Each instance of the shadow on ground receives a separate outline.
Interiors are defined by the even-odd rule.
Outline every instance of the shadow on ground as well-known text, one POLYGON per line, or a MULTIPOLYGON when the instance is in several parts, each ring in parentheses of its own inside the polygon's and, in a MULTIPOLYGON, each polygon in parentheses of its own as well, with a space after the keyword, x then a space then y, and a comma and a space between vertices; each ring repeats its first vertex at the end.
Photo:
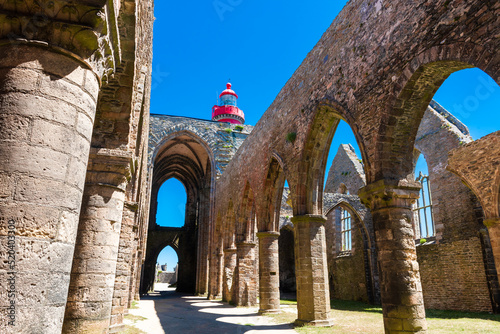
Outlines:
POLYGON ((209 334, 237 334, 258 332, 259 333, 295 333, 289 324, 274 325, 269 323, 267 319, 258 315, 256 308, 235 307, 218 301, 207 300, 206 297, 200 297, 182 294, 169 289, 168 291, 155 292, 141 298, 143 300, 150 300, 154 301, 155 310, 162 326, 166 334, 182 334, 186 333, 209 334))

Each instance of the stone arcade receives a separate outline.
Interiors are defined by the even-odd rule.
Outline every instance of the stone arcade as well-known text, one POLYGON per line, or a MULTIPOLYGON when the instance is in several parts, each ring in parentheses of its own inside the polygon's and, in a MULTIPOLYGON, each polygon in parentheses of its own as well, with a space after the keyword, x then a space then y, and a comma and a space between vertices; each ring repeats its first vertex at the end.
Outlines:
MULTIPOLYGON (((489 0, 386 1, 351 0, 298 68, 255 127, 149 114, 152 48, 153 0, 9 1, 0 1, 0 129, 0 326, 2 333, 102 333, 117 331, 132 300, 151 287, 157 253, 168 244, 179 252, 179 289, 229 301, 237 305, 255 305, 258 295, 261 312, 279 312, 280 255, 281 235, 293 238, 294 271, 298 303, 298 324, 330 325, 329 293, 353 294, 342 287, 342 259, 330 258, 332 211, 341 204, 356 214, 353 249, 362 251, 364 298, 382 304, 386 333, 426 333, 424 303, 450 309, 428 269, 438 253, 469 251, 475 264, 474 275, 484 281, 480 303, 472 305, 467 296, 457 301, 472 309, 498 311, 498 275, 500 268, 500 131, 473 142, 453 143, 463 128, 447 139, 445 154, 432 151, 425 133, 439 115, 425 112, 435 91, 452 72, 476 66, 500 84, 500 2, 489 0), (438 199, 435 245, 416 246, 412 207, 419 196, 420 184, 414 181, 415 150, 429 155, 441 167, 440 182, 452 182, 467 216, 448 229, 449 222, 457 217, 454 206, 438 199), (332 181, 331 194, 324 194, 325 165, 332 137, 341 118, 351 126, 362 153, 362 174, 347 194, 332 181), (158 227, 154 220, 156 194, 162 182, 176 176, 187 188, 186 225, 178 230, 158 227), (289 186, 289 217, 279 217, 285 179, 289 186), (14 325, 9 314, 15 308, 14 325)), ((243 114, 229 117, 241 124, 243 114)))

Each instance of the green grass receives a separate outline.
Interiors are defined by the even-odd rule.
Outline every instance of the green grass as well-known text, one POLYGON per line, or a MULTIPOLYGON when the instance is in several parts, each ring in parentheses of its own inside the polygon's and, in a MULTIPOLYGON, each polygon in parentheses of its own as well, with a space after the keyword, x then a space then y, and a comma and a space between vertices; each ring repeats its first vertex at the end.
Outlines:
POLYGON ((280 302, 281 305, 297 305, 297 301, 292 299, 281 299, 280 302))
POLYGON ((135 323, 138 321, 142 321, 148 319, 144 317, 131 314, 127 314, 123 317, 126 319, 135 323))
POLYGON ((120 334, 147 334, 147 333, 135 327, 129 325, 125 325, 125 327, 124 325, 122 330, 121 328, 120 334))
POLYGON ((138 306, 138 302, 139 301, 133 300, 131 304, 130 310, 131 309, 136 309, 140 308, 138 306))
MULTIPOLYGON (((381 307, 368 304, 362 302, 334 300, 330 303, 332 307, 331 316, 333 320, 334 326, 329 328, 321 328, 310 326, 296 327, 295 329, 298 333, 313 334, 333 333, 338 334, 358 333, 367 334, 384 334, 382 311, 381 307)), ((454 334, 458 333, 477 334, 487 334, 500 333, 500 315, 494 315, 486 313, 461 312, 456 311, 427 310, 428 333, 437 334, 454 334)), ((296 318, 296 314, 289 312, 283 312, 279 314, 273 314, 267 315, 279 323, 293 323, 296 318)), ((294 301, 288 300, 281 300, 279 304, 286 305, 294 305, 294 301)))

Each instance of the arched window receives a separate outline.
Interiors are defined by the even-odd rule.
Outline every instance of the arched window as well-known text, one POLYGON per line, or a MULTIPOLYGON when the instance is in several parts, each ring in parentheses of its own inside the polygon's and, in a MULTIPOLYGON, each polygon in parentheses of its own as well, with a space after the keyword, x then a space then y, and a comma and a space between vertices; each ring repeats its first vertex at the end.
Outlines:
POLYGON ((415 181, 420 182, 421 186, 419 197, 415 206, 414 207, 415 235, 415 239, 432 237, 436 235, 432 210, 432 200, 431 191, 428 173, 427 163, 422 153, 417 161, 416 170, 418 171, 418 175, 415 181))
POLYGON ((342 208, 341 209, 341 219, 340 217, 341 223, 341 241, 342 251, 351 251, 352 249, 352 218, 350 212, 342 208))
POLYGON ((187 194, 184 186, 179 180, 172 178, 163 183, 158 193, 158 205, 156 217, 156 221, 159 226, 174 227, 182 227, 185 223, 185 217, 187 194))
POLYGON ((156 271, 155 283, 159 283, 168 284, 165 286, 155 287, 155 289, 162 290, 169 285, 173 285, 177 282, 178 260, 178 256, 176 251, 170 246, 166 246, 159 254, 157 258, 156 271))
POLYGON ((431 191, 429 181, 429 175, 424 175, 421 171, 416 180, 421 183, 421 188, 417 206, 414 210, 417 213, 418 225, 420 233, 420 238, 425 238, 430 237, 435 235, 435 229, 432 214, 432 202, 431 191))
POLYGON ((341 186, 340 184, 338 192, 341 194, 349 194, 349 190, 347 188, 345 184, 341 183, 341 186))

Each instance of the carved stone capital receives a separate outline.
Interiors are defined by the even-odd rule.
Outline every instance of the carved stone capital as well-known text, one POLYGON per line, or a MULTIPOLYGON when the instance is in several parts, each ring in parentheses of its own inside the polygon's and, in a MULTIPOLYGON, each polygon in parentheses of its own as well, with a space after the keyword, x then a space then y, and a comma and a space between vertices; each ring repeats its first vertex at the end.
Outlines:
POLYGON ((48 0, 34 1, 30 0, 22 1, 0 0, 0 19, 2 29, 0 29, 0 44, 10 44, 14 47, 19 44, 32 44, 52 48, 57 52, 62 52, 88 65, 101 80, 105 81, 114 71, 117 64, 121 62, 120 40, 118 29, 117 18, 119 5, 118 0, 92 0, 72 2, 65 0, 48 0))
POLYGON ((280 233, 278 232, 271 231, 267 231, 265 232, 260 232, 256 233, 256 236, 259 238, 275 238, 277 239, 280 235, 280 233))
POLYGON ((89 156, 88 174, 86 181, 87 184, 94 184, 113 187, 121 191, 125 191, 126 186, 131 176, 132 153, 127 151, 113 149, 95 148, 91 148, 89 156))
POLYGON ((225 253, 236 253, 237 249, 236 247, 229 247, 227 248, 226 248, 222 251, 225 253))
POLYGON ((238 249, 243 248, 251 248, 256 246, 256 243, 248 241, 243 241, 245 242, 240 242, 236 243, 237 250, 238 249))
POLYGON ((416 181, 398 180, 400 181, 386 180, 379 180, 360 189, 358 193, 362 203, 373 210, 390 207, 411 208, 412 204, 419 198, 419 194, 421 187, 420 183, 416 181))
POLYGON ((323 224, 327 221, 326 217, 322 215, 306 214, 307 215, 296 216, 292 216, 291 220, 295 227, 296 226, 301 223, 309 223, 313 222, 323 224))
POLYGON ((137 212, 138 208, 139 207, 138 202, 132 201, 125 201, 124 205, 124 209, 125 208, 132 212, 137 212))

